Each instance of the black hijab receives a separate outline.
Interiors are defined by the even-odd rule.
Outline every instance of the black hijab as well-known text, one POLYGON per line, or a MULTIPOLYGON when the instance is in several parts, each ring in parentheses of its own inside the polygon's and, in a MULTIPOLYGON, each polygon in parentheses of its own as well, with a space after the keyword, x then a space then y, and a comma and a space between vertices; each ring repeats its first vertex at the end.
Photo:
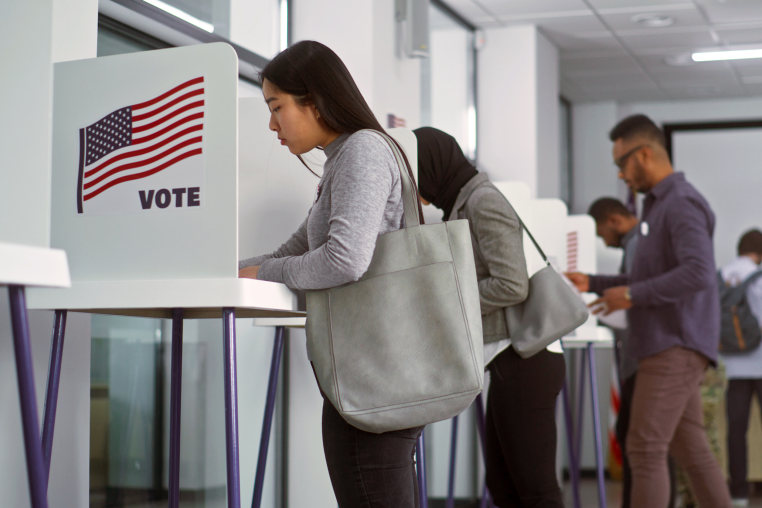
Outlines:
POLYGON ((418 155, 418 186, 420 194, 423 198, 444 211, 443 220, 448 219, 460 190, 477 172, 476 168, 467 160, 457 142, 453 137, 442 131, 432 127, 421 127, 413 131, 417 139, 418 155))

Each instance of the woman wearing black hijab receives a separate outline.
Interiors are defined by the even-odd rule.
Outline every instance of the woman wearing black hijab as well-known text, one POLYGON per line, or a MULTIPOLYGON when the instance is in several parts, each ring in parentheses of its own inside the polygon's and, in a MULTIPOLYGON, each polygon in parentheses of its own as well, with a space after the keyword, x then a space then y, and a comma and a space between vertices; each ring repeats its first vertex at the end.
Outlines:
POLYGON ((565 365, 562 355, 545 350, 527 359, 522 359, 511 347, 503 308, 522 302, 527 297, 528 277, 523 248, 523 233, 516 213, 500 191, 468 161, 454 138, 436 128, 422 127, 414 131, 418 142, 418 186, 423 204, 432 204, 444 212, 443 220, 469 219, 479 289, 483 324, 485 364, 491 373, 487 401, 485 458, 486 466, 486 482, 495 504, 500 507, 563 507, 562 498, 555 471, 556 447, 555 403, 564 379, 565 365))

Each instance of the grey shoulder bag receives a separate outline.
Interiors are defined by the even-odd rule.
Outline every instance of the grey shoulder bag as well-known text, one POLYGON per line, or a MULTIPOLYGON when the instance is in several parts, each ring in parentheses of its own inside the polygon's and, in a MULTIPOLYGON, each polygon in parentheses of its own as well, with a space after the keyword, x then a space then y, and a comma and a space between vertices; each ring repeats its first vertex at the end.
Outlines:
POLYGON ((530 277, 528 295, 525 301, 517 305, 506 307, 504 311, 512 347, 523 358, 528 358, 544 349, 553 342, 561 338, 583 324, 589 316, 588 310, 582 299, 572 290, 563 278, 551 265, 546 256, 535 239, 517 214, 519 221, 543 259, 546 265, 530 277))
POLYGON ((461 220, 425 225, 420 222, 418 195, 408 161, 394 140, 383 134, 397 159, 401 175, 405 228, 378 236, 369 269, 357 282, 323 290, 307 292, 307 348, 321 391, 347 422, 362 430, 377 433, 419 426, 452 417, 468 407, 483 388, 483 362, 480 302, 468 221, 461 220))

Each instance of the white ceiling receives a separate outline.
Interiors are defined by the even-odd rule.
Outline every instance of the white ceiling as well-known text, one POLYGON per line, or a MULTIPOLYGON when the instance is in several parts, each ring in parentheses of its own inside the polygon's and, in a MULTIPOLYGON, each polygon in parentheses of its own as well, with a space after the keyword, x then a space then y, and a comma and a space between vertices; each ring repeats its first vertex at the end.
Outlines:
POLYGON ((525 24, 536 25, 560 50, 562 95, 575 102, 613 100, 622 102, 633 101, 762 96, 762 59, 722 62, 691 63, 689 53, 699 49, 715 49, 762 45, 762 0, 445 0, 446 4, 477 27, 485 29, 525 24), (633 21, 632 17, 644 14, 666 15, 674 20, 671 26, 650 29, 633 21), (687 64, 669 65, 670 60, 687 64))

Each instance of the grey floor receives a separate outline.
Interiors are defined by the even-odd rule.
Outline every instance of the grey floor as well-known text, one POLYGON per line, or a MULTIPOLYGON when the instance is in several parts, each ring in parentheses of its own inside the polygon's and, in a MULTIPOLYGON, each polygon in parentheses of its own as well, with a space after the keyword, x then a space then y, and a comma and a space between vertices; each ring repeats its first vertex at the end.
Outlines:
MULTIPOLYGON (((582 508, 591 508, 601 506, 599 501, 597 481, 592 478, 584 478, 581 483, 580 494, 582 508)), ((616 508, 620 507, 621 501, 622 483, 617 481, 606 480, 605 485, 606 508, 616 508)), ((753 490, 748 506, 750 508, 762 508, 762 488, 758 485, 753 490)), ((574 506, 571 486, 567 481, 564 486, 564 502, 565 506, 571 508, 574 506)), ((685 508, 679 506, 676 508, 685 508)))
MULTIPOLYGON (((600 507, 597 483, 594 478, 583 478, 580 490, 581 504, 582 508, 589 508, 600 507)), ((606 508, 616 508, 620 507, 621 491, 621 482, 607 480, 605 486, 606 508)), ((224 496, 220 499, 208 499, 200 501, 180 501, 181 508, 226 508, 224 496)), ((162 508, 167 506, 167 500, 158 502, 140 502, 127 504, 111 505, 127 508, 162 508)), ((762 508, 762 488, 758 484, 749 501, 749 508, 762 508)), ((564 485, 564 505, 570 508, 574 506, 571 486, 567 481, 564 485)), ((105 505, 94 499, 90 507, 101 507, 105 505)))

